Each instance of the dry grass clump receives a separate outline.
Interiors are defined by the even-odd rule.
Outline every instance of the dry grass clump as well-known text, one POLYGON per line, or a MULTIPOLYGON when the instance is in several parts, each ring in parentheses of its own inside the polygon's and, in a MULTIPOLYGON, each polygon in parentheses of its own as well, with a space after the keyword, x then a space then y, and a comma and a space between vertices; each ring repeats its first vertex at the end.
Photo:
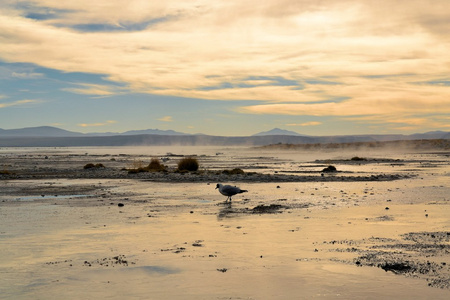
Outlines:
POLYGON ((368 159, 356 156, 354 157, 352 157, 351 160, 354 161, 365 161, 368 159))
POLYGON ((137 168, 135 169, 128 169, 128 174, 135 174, 143 172, 148 172, 148 171, 144 169, 146 168, 137 168))
POLYGON ((148 170, 151 171, 163 171, 165 170, 165 166, 164 165, 160 163, 159 159, 155 158, 153 158, 150 163, 147 167, 148 170))
POLYGON ((337 172, 337 170, 335 166, 331 165, 329 165, 329 166, 323 169, 322 172, 337 172))
POLYGON ((223 169, 222 174, 229 175, 244 175, 245 173, 242 169, 238 168, 235 168, 231 170, 224 170, 223 169))
POLYGON ((134 174, 144 172, 164 172, 166 171, 166 167, 162 164, 160 163, 159 159, 155 158, 153 158, 149 164, 149 165, 144 167, 142 162, 140 161, 135 161, 133 164, 132 168, 128 169, 128 173, 130 174, 134 174))
POLYGON ((83 168, 86 169, 91 169, 95 168, 96 169, 101 168, 105 168, 105 166, 103 164, 99 163, 95 164, 91 163, 86 164, 83 168))
POLYGON ((190 157, 189 157, 181 159, 178 163, 178 171, 182 172, 185 171, 190 171, 194 172, 198 170, 199 168, 199 164, 197 160, 197 159, 190 157))

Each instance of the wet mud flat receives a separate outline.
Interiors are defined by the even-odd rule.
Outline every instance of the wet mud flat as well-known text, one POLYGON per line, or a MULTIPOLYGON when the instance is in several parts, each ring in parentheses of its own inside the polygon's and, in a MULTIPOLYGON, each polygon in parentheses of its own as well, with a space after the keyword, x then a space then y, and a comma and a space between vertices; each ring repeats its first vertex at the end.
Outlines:
MULTIPOLYGON (((448 181, 450 173, 449 162, 444 155, 423 153, 391 158, 403 162, 392 166, 391 159, 356 165, 344 162, 354 154, 326 153, 321 161, 303 155, 299 158, 291 153, 252 153, 238 151, 229 155, 216 155, 214 151, 199 157, 201 164, 216 177, 199 179, 201 174, 170 174, 160 181, 152 174, 127 175, 126 171, 122 177, 107 177, 67 176, 69 169, 84 172, 82 166, 87 162, 103 163, 107 169, 119 170, 134 159, 149 160, 152 156, 129 155, 121 164, 118 156, 92 156, 82 153, 69 157, 67 153, 60 153, 62 164, 46 163, 47 170, 64 170, 61 176, 19 173, 15 160, 3 161, 17 177, 2 177, 0 195, 0 291, 5 299, 60 299, 62 294, 67 299, 91 298, 134 299, 337 299, 378 299, 382 298, 449 299, 450 203, 448 181), (249 190, 227 202, 215 189, 216 179, 249 190), (216 173, 236 165, 236 160, 246 167, 243 171, 261 173, 260 177, 248 179, 216 173), (323 168, 334 164, 341 173, 321 175, 323 168), (295 180, 282 181, 282 171, 291 172, 295 180), (399 175, 396 179, 382 180, 374 176, 386 176, 399 175), (364 177, 372 180, 352 180, 353 177, 364 177)), ((24 170, 40 169, 39 159, 22 165, 24 170)), ((50 161, 52 154, 34 152, 42 157, 42 162, 50 161)))
POLYGON ((447 160, 429 160, 422 159, 416 160, 365 158, 356 161, 352 159, 325 159, 312 161, 305 164, 298 163, 290 157, 275 157, 270 152, 263 156, 253 156, 254 152, 246 153, 232 152, 228 156, 220 152, 204 154, 189 154, 157 153, 144 155, 140 154, 123 154, 73 153, 68 150, 60 150, 48 149, 44 152, 38 149, 23 153, 18 151, 8 152, 6 147, 4 152, 0 151, 1 164, 0 169, 0 180, 41 179, 136 179, 163 182, 215 182, 228 181, 251 182, 295 182, 310 181, 314 182, 339 181, 387 181, 408 178, 416 176, 415 170, 386 169, 381 170, 373 169, 356 171, 351 168, 344 169, 356 165, 392 166, 419 165, 426 164, 431 167, 447 162, 447 160), (200 167, 198 171, 192 172, 177 172, 177 162, 184 157, 192 157, 199 161, 200 167), (149 163, 153 158, 163 161, 166 168, 163 172, 129 172, 149 163), (331 163, 335 163, 345 167, 337 169, 331 163), (232 173, 233 169, 239 169, 242 173, 232 173), (93 167, 86 168, 89 165, 93 167))

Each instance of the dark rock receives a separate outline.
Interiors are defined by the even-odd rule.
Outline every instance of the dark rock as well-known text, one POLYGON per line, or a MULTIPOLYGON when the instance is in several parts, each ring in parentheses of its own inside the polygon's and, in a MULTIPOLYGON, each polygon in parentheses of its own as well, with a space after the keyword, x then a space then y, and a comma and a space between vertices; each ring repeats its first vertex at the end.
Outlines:
POLYGON ((391 263, 387 262, 383 264, 378 265, 380 266, 379 267, 386 271, 391 271, 395 273, 405 273, 411 271, 412 267, 409 265, 405 263, 395 263, 397 262, 391 263))

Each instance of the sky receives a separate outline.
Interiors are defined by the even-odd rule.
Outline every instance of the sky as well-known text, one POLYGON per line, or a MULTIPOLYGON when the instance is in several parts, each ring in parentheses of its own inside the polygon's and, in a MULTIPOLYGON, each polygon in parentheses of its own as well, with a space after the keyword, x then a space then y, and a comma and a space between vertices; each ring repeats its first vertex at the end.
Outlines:
POLYGON ((53 126, 76 132, 121 132, 154 128, 190 133, 230 136, 246 136, 277 127, 307 135, 388 134, 412 134, 438 130, 450 131, 450 1, 446 0, 258 0, 195 0, 191 1, 179 0, 76 0, 0 0, 0 128, 7 129, 41 126, 53 126))

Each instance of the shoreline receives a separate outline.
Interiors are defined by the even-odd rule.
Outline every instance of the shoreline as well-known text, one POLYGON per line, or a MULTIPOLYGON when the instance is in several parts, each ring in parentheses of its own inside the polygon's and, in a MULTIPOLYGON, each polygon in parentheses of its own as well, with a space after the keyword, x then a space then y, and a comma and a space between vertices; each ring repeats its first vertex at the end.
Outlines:
MULTIPOLYGON (((3 251, 0 257, 0 272, 8 277, 8 285, 0 284, 0 292, 8 299, 26 299, 31 297, 76 299, 89 297, 177 299, 222 298, 259 298, 286 299, 303 295, 310 298, 333 299, 337 297, 373 299, 388 298, 420 298, 447 299, 450 292, 450 203, 448 182, 450 166, 444 156, 437 154, 409 154, 404 157, 380 155, 360 164, 346 158, 349 154, 320 154, 293 156, 289 153, 236 152, 221 155, 209 154, 197 156, 206 170, 196 173, 146 173, 130 174, 120 169, 137 161, 148 161, 154 155, 76 155, 61 152, 3 154, 11 172, 22 169, 17 178, 0 178, 0 245, 3 251), (250 192, 235 196, 230 204, 214 188, 217 181, 234 183, 250 192), (227 175, 220 172, 237 164, 253 175, 227 175), (321 175, 321 169, 331 163, 336 164, 338 173, 321 175), (85 163, 102 163, 108 166, 103 169, 83 170, 85 163), (256 288, 255 282, 267 282, 264 288, 256 288), (122 173, 116 178, 109 173, 122 173)), ((167 161, 172 171, 178 159, 167 161)))

